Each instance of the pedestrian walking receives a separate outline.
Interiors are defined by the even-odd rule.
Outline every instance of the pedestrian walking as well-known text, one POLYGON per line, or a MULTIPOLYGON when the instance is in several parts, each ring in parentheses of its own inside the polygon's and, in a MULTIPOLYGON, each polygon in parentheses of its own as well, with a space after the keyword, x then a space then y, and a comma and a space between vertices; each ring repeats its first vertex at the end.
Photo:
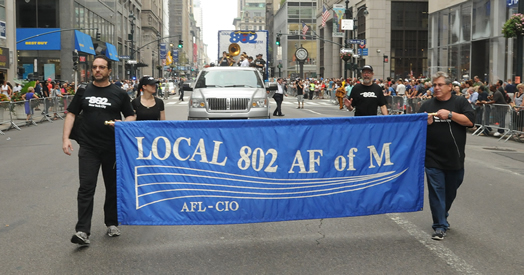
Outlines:
POLYGON ((448 221, 449 212, 464 177, 464 169, 466 134, 466 128, 474 126, 474 111, 467 99, 461 96, 452 95, 452 82, 448 74, 438 71, 433 77, 434 97, 424 102, 420 108, 418 113, 428 113, 428 121, 426 147, 425 169, 428 187, 429 202, 433 221, 432 227, 434 231, 431 239, 438 240, 443 240, 450 225, 448 221))
POLYGON ((184 91, 183 87, 185 78, 184 80, 184 78, 180 78, 180 82, 178 84, 179 92, 180 96, 179 97, 179 101, 184 101, 183 96, 184 98, 184 91))
POLYGON ((274 112, 273 111, 273 116, 284 116, 284 115, 281 110, 281 105, 283 101, 284 96, 288 97, 287 96, 287 93, 286 93, 282 78, 278 78, 277 81, 277 90, 275 90, 273 95, 272 96, 276 102, 277 106, 274 112))
POLYGON ((87 85, 83 92, 78 91, 69 106, 64 125, 62 141, 62 149, 65 154, 70 155, 73 147, 69 137, 75 121, 81 112, 83 118, 78 131, 80 136, 77 140, 80 146, 78 154, 79 162, 79 186, 77 198, 78 210, 78 220, 75 227, 76 233, 71 237, 71 242, 83 246, 90 245, 91 223, 95 190, 99 171, 101 166, 106 190, 104 209, 104 221, 107 228, 107 235, 113 237, 121 235, 118 227, 116 183, 116 161, 114 125, 106 125, 106 121, 119 121, 123 113, 126 121, 134 121, 135 118, 129 95, 117 86, 109 82, 112 65, 110 60, 104 56, 95 56, 92 65, 93 82, 87 85))

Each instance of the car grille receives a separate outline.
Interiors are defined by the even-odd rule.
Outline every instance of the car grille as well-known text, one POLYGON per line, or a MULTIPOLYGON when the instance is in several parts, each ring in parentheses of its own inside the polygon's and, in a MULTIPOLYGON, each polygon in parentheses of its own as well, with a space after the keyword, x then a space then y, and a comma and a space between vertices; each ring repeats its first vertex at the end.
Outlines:
POLYGON ((207 98, 207 102, 210 110, 244 110, 248 109, 249 102, 249 98, 207 98))

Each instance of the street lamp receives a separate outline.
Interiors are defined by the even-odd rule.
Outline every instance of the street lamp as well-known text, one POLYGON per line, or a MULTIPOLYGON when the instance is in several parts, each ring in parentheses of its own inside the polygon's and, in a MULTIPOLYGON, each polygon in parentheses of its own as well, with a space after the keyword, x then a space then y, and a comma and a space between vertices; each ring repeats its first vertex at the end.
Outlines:
MULTIPOLYGON (((129 37, 128 37, 131 42, 131 50, 130 59, 133 60, 134 60, 135 56, 134 55, 134 28, 135 24, 134 20, 136 19, 132 11, 129 16, 129 18, 131 21, 131 32, 129 37)), ((134 68, 134 64, 131 64, 131 71, 130 69, 131 76, 130 74, 132 80, 135 75, 134 68)))
MULTIPOLYGON (((358 31, 358 26, 357 21, 358 23, 358 16, 360 12, 363 12, 363 14, 365 17, 369 15, 369 13, 366 6, 362 6, 358 8, 355 16, 357 19, 354 20, 354 24, 352 34, 353 38, 357 38, 357 36, 355 32, 358 31)), ((360 56, 358 55, 354 55, 355 59, 355 61, 353 64, 353 68, 355 71, 355 75, 357 75, 358 67, 358 62, 359 58, 363 55, 363 52, 360 56)))

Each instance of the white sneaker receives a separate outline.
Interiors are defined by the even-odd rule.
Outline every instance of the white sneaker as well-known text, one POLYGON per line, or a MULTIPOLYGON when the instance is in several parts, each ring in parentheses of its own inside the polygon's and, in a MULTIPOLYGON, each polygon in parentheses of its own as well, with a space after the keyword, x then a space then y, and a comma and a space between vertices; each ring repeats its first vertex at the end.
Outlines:
POLYGON ((493 136, 495 137, 499 137, 503 135, 499 132, 495 132, 493 136))
POLYGON ((112 226, 108 226, 107 233, 108 236, 111 237, 116 237, 121 235, 120 229, 116 226, 114 225, 110 225, 112 226))

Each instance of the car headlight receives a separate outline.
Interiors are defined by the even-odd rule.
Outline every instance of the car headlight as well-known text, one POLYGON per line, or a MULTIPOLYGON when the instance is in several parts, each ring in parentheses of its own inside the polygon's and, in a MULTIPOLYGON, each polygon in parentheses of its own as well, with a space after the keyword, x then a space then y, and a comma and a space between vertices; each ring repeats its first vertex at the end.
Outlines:
POLYGON ((262 108, 267 107, 267 99, 265 98, 254 98, 252 103, 252 107, 255 108, 262 108))
POLYGON ((205 108, 205 103, 203 99, 199 98, 191 98, 190 106, 193 108, 205 108))

